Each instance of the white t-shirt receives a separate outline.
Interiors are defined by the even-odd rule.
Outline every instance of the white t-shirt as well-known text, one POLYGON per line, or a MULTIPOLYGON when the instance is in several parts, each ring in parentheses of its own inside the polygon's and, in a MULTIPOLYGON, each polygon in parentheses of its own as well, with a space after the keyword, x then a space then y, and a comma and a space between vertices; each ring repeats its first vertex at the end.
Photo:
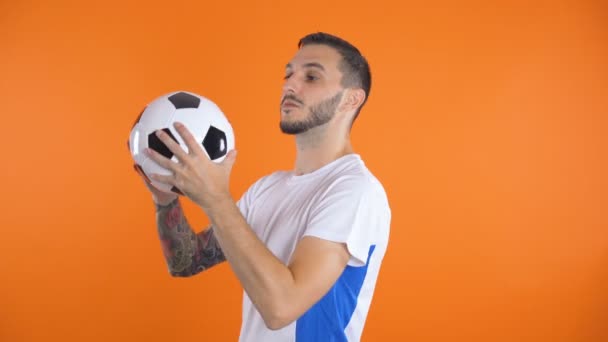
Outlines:
POLYGON ((359 341, 371 302, 378 274, 388 243, 391 212, 384 188, 365 166, 359 155, 350 153, 308 174, 297 176, 292 172, 282 171, 276 172, 262 178, 252 185, 238 202, 239 209, 259 238, 275 256, 288 265, 298 242, 305 236, 313 236, 332 241, 345 243, 351 256, 346 269, 326 295, 295 321, 283 328, 275 331, 269 330, 245 291, 243 295, 243 311, 240 342, 325 341, 359 341))

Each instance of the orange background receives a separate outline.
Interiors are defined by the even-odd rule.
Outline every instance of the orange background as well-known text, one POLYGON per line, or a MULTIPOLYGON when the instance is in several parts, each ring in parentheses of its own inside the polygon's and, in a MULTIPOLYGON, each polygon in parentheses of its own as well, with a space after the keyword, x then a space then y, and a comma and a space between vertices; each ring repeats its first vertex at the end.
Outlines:
MULTIPOLYGON (((0 340, 5 341, 236 341, 240 328, 241 287, 226 263, 188 280, 169 277, 157 236, 151 199, 132 169, 126 143, 132 123, 145 104, 161 94, 175 90, 190 90, 213 99, 224 111, 234 126, 239 154, 231 180, 235 199, 257 178, 276 169, 291 169, 295 153, 292 139, 278 132, 278 106, 284 66, 295 52, 298 38, 317 29, 338 34, 361 48, 371 62, 374 82, 371 97, 353 129, 354 146, 387 189, 393 212, 391 240, 363 337, 364 341, 608 341, 608 180, 606 131, 608 126, 608 7, 604 1, 432 1, 428 2, 328 1, 187 2, 148 1, 137 4, 113 0, 97 4, 62 1, 0 1, 0 109, 2 113, 2 187, 0 253, 0 340)), ((185 208, 194 227, 206 226, 206 217, 188 203, 185 208)))

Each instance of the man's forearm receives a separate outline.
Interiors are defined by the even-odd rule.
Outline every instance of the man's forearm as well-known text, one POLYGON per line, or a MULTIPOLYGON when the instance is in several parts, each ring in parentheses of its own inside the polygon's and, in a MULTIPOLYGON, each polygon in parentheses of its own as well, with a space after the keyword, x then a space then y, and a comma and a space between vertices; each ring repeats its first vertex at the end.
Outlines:
POLYGON ((157 226, 162 248, 168 267, 170 273, 175 276, 191 276, 211 267, 216 264, 225 260, 225 258, 214 236, 213 229, 210 228, 198 234, 192 230, 183 213, 183 211, 178 199, 176 199, 166 205, 156 204, 156 208, 157 226))
POLYGON ((294 278, 289 268, 280 261, 258 238, 240 213, 234 202, 226 201, 210 211, 210 218, 215 228, 217 237, 222 246, 223 251, 245 290, 262 315, 268 326, 277 326, 281 317, 286 298, 292 298, 290 290, 294 288, 294 278))

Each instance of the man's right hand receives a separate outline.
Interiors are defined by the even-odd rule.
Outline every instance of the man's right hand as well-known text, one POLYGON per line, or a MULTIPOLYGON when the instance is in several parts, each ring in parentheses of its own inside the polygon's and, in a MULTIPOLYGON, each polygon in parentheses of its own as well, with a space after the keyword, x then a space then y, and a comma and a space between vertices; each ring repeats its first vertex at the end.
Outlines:
POLYGON ((165 192, 158 189, 152 185, 147 177, 143 173, 141 169, 135 164, 132 165, 137 174, 141 177, 149 191, 151 192, 154 202, 159 205, 167 205, 176 199, 178 195, 174 193, 165 192))

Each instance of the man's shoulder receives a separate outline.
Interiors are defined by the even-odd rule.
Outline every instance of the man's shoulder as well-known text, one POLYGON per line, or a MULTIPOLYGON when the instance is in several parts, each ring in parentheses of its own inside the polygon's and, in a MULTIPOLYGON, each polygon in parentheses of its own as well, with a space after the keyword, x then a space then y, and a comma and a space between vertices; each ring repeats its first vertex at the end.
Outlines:
POLYGON ((278 171, 274 171, 270 173, 264 175, 257 179, 254 183, 255 184, 265 184, 265 185, 286 179, 288 177, 289 173, 288 171, 280 170, 278 171))
POLYGON ((340 189, 349 189, 353 191, 360 191, 370 193, 370 192, 385 195, 384 187, 378 179, 359 156, 355 158, 351 158, 348 163, 345 163, 343 167, 333 174, 332 181, 334 187, 336 186, 340 189))
POLYGON ((260 177, 252 183, 248 190, 250 192, 259 192, 259 191, 273 186, 285 180, 288 176, 289 172, 285 171, 275 171, 270 173, 269 173, 260 177))

